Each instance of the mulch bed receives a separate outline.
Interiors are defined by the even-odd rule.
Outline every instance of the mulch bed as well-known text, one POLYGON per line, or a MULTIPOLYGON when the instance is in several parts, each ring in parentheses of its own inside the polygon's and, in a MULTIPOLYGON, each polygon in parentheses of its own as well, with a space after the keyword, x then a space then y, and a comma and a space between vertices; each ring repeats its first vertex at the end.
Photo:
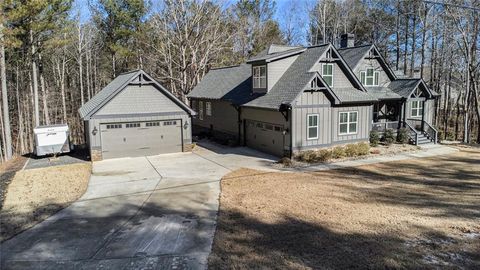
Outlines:
POLYGON ((26 157, 20 156, 21 157, 16 157, 13 159, 5 163, 0 165, 0 173, 1 171, 0 178, 0 209, 4 208, 3 207, 3 204, 5 199, 8 187, 8 186, 12 180, 16 172, 22 169, 27 159, 26 157))

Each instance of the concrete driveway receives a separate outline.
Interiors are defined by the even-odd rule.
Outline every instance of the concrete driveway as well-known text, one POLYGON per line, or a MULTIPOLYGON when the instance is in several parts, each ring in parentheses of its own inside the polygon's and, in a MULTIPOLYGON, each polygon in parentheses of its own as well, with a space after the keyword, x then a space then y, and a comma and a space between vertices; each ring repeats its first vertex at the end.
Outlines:
POLYGON ((257 152, 249 156, 244 155, 242 148, 226 153, 214 148, 213 150, 201 149, 191 153, 182 153, 148 157, 108 160, 94 163, 92 176, 86 193, 78 201, 36 226, 3 243, 0 252, 2 269, 177 269, 205 269, 212 243, 218 207, 219 181, 223 175, 242 166, 256 168, 267 167, 275 159, 257 152))

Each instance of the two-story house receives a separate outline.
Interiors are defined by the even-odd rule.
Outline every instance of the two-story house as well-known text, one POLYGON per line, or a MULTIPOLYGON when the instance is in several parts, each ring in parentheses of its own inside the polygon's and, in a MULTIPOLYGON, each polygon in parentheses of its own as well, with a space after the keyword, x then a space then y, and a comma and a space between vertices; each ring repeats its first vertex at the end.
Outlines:
POLYGON ((372 128, 381 131, 387 128, 407 128, 412 142, 416 144, 433 141, 436 136, 436 131, 431 125, 433 110, 433 100, 437 95, 420 79, 398 79, 389 67, 374 45, 357 47, 347 46, 352 43, 351 35, 343 35, 342 40, 342 48, 338 49, 329 44, 307 47, 299 47, 272 45, 266 50, 241 65, 214 69, 209 72, 188 96, 192 107, 199 115, 193 121, 194 134, 203 131, 211 133, 213 136, 235 140, 240 144, 279 156, 288 156, 295 152, 357 142, 368 141, 372 128))

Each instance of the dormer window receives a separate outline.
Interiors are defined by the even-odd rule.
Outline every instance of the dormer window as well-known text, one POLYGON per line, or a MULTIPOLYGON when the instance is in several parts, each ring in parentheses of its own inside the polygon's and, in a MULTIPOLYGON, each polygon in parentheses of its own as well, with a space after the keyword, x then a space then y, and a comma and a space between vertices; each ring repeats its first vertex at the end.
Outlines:
POLYGON ((322 77, 325 82, 331 87, 333 86, 333 64, 323 64, 322 67, 322 77))
POLYGON ((266 88, 266 66, 254 66, 253 69, 253 88, 266 88))
POLYGON ((362 71, 360 75, 361 79, 361 83, 365 86, 378 86, 379 84, 379 72, 374 70, 373 68, 367 68, 367 70, 366 71, 362 71))

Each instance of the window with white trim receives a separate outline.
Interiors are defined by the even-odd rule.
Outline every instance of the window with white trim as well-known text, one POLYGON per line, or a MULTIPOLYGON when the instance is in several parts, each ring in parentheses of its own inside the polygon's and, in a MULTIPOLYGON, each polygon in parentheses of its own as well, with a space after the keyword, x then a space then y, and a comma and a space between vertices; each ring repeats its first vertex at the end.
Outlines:
POLYGON ((317 114, 308 114, 307 117, 307 139, 309 140, 318 139, 319 119, 319 115, 317 114))
POLYGON ((331 87, 333 86, 333 64, 323 64, 322 67, 322 77, 325 82, 331 87))
POLYGON ((199 119, 202 120, 204 119, 204 114, 203 101, 199 101, 198 103, 199 107, 198 111, 199 115, 199 119))
POLYGON ((253 88, 266 88, 266 67, 265 65, 263 66, 254 66, 253 69, 253 88))
POLYGON ((341 135, 356 134, 357 132, 358 117, 358 113, 357 111, 354 111, 350 112, 340 112, 339 115, 339 134, 341 135))
POLYGON ((211 102, 207 102, 205 103, 206 107, 206 114, 207 116, 211 116, 212 114, 211 102))
POLYGON ((411 117, 421 117, 423 114, 423 101, 417 100, 415 101, 411 101, 411 117))
POLYGON ((374 70, 374 68, 367 68, 366 71, 361 71, 360 75, 361 79, 361 83, 365 86, 378 86, 379 84, 379 72, 374 70))

